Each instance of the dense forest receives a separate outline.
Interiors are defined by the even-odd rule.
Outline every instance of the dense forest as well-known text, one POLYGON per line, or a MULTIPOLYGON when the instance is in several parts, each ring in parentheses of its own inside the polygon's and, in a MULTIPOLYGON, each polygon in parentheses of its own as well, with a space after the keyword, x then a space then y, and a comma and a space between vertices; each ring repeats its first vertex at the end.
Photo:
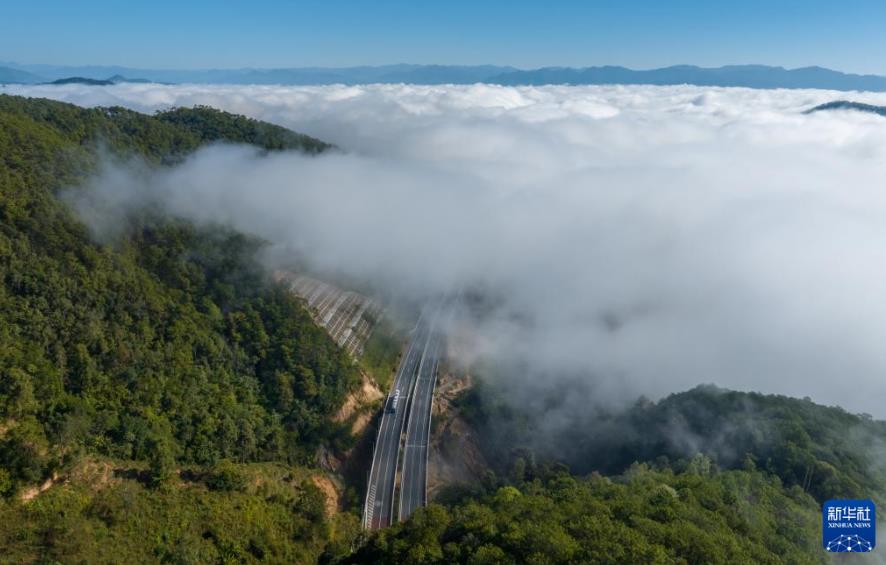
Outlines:
POLYGON ((652 462, 678 471, 685 467, 687 460, 699 453, 706 455, 719 467, 726 469, 758 468, 779 477, 786 486, 798 486, 820 502, 833 498, 869 498, 886 501, 886 422, 872 419, 869 415, 853 415, 840 408, 821 406, 810 400, 725 390, 705 384, 688 391, 670 395, 657 402, 640 399, 627 410, 611 411, 590 407, 545 447, 536 442, 537 421, 506 401, 502 391, 490 386, 478 386, 459 399, 464 413, 485 435, 486 443, 505 467, 516 459, 525 458, 524 450, 535 456, 557 458, 577 473, 620 473, 636 462, 652 462))
POLYGON ((886 460, 883 455, 886 444, 886 422, 874 420, 868 415, 851 414, 839 408, 817 405, 810 400, 724 390, 711 386, 701 386, 689 391, 671 395, 658 402, 639 402, 626 412, 608 417, 600 427, 585 436, 579 448, 582 464, 578 469, 586 472, 592 467, 604 472, 616 472, 636 461, 667 460, 672 464, 697 452, 706 453, 723 468, 738 468, 754 465, 778 477, 787 485, 800 487, 820 502, 833 498, 874 498, 886 502, 886 460))
POLYGON ((756 471, 716 472, 709 459, 699 455, 684 472, 654 470, 645 465, 634 465, 622 476, 576 478, 560 467, 522 468, 523 476, 511 478, 511 484, 486 489, 483 494, 463 497, 448 507, 433 504, 403 523, 377 534, 352 559, 352 563, 466 563, 503 564, 519 562, 545 564, 572 563, 698 563, 739 564, 783 563, 802 564, 827 562, 820 546, 820 515, 814 501, 799 489, 783 489, 778 480, 756 471))
MULTIPOLYGON (((355 563, 827 563, 827 555, 821 548, 821 502, 831 498, 884 498, 886 423, 801 399, 724 390, 706 385, 653 402, 642 399, 625 411, 590 410, 580 415, 556 439, 544 434, 532 413, 514 405, 494 381, 478 383, 458 400, 461 412, 481 434, 481 443, 494 467, 481 485, 451 490, 408 522, 378 533, 350 560, 355 563)), ((540 401, 553 407, 557 394, 540 401)))
MULTIPOLYGON (((177 109, 149 116, 121 108, 84 109, 69 104, 2 95, 0 99, 0 457, 0 495, 11 501, 25 488, 70 471, 87 456, 145 463, 144 484, 156 487, 175 478, 176 470, 189 465, 212 468, 222 462, 242 463, 276 461, 292 465, 309 463, 320 443, 348 444, 349 432, 329 420, 359 376, 353 364, 312 320, 296 299, 267 280, 253 258, 259 241, 221 227, 196 227, 174 218, 140 217, 125 226, 118 241, 98 245, 59 196, 95 170, 103 152, 156 164, 175 163, 206 142, 254 143, 268 150, 324 151, 329 145, 278 127, 207 108, 177 109)), ((15 523, 8 514, 0 522, 15 523)))
MULTIPOLYGON (((884 497, 886 423, 803 400, 701 387, 653 402, 642 400, 623 412, 589 409, 555 438, 540 436, 537 416, 508 401, 497 379, 480 379, 455 402, 463 417, 478 433, 493 467, 479 484, 449 487, 436 502, 404 523, 371 535, 359 530, 357 485, 344 485, 344 511, 330 510, 314 455, 322 445, 341 452, 355 444, 347 425, 331 418, 360 380, 357 367, 314 323, 299 301, 269 279, 255 259, 264 242, 222 226, 198 226, 151 210, 129 217, 115 239, 97 241, 66 203, 65 194, 79 190, 107 155, 141 160, 153 167, 174 166, 206 143, 249 143, 268 151, 323 153, 333 146, 273 125, 203 107, 173 109, 150 116, 122 108, 87 109, 52 101, 0 95, 0 563, 244 563, 263 562, 308 563, 815 563, 826 559, 820 545, 820 501, 833 497, 884 497)), ((361 365, 372 372, 389 375, 399 348, 397 331, 385 321, 369 342, 361 365)), ((555 409, 563 391, 550 391, 538 403, 555 409)))
POLYGON ((808 114, 825 111, 846 110, 852 110, 861 112, 870 113, 886 117, 886 107, 844 100, 837 100, 816 106, 804 112, 808 114))

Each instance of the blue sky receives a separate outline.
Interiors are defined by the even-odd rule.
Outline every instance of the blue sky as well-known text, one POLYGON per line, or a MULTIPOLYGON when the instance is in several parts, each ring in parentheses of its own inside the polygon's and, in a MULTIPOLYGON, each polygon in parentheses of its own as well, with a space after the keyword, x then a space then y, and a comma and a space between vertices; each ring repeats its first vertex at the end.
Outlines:
POLYGON ((77 64, 114 64, 137 67, 165 68, 335 66, 405 62, 453 64, 507 64, 523 68, 551 65, 578 66, 618 64, 638 69, 683 63, 716 66, 724 64, 757 63, 789 66, 819 65, 854 72, 886 73, 886 1, 783 0, 730 2, 690 0, 502 2, 498 1, 350 1, 218 0, 212 1, 0 0, 0 60, 28 63, 77 64))

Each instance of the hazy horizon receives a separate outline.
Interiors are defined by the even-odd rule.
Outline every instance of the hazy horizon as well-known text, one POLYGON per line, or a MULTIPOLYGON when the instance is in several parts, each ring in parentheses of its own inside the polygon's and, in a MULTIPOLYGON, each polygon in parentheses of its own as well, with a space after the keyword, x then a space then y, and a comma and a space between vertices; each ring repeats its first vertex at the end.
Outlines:
POLYGON ((178 67, 173 64, 164 64, 153 66, 140 66, 114 62, 104 63, 89 62, 70 64, 43 61, 33 62, 24 62, 10 58, 0 58, 0 65, 15 68, 102 69, 128 69, 146 71, 164 71, 183 72, 255 70, 260 71, 283 70, 338 69, 401 67, 436 67, 473 68, 490 67, 523 71, 539 70, 544 68, 561 69, 574 69, 618 67, 636 71, 646 71, 680 67, 696 67, 702 69, 717 69, 733 67, 766 67, 790 71, 811 68, 820 68, 852 75, 861 75, 886 76, 886 68, 881 72, 860 72, 814 63, 796 66, 775 63, 765 63, 753 61, 702 64, 690 61, 680 61, 654 66, 633 66, 610 62, 579 64, 564 64, 554 63, 545 65, 531 66, 503 63, 484 62, 470 63, 437 61, 425 62, 414 62, 407 60, 374 63, 370 64, 346 63, 332 65, 288 64, 269 66, 260 64, 248 66, 224 66, 226 65, 178 67))

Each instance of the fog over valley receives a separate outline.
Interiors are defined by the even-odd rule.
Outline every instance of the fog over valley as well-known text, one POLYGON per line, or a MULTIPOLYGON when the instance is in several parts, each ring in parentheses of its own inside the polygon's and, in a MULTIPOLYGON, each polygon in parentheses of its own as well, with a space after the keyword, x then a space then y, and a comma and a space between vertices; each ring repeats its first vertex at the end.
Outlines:
MULTIPOLYGON (((54 98, 88 106, 120 105, 148 112, 173 106, 208 105, 272 122, 335 144, 341 149, 314 157, 293 153, 261 154, 245 146, 217 145, 199 151, 180 165, 160 172, 108 159, 86 193, 70 197, 99 237, 109 235, 126 210, 158 201, 175 213, 201 222, 222 222, 269 240, 274 251, 296 251, 314 270, 335 270, 412 301, 465 288, 483 291, 497 306, 477 322, 476 355, 509 368, 516 399, 543 386, 582 381, 562 410, 580 411, 589 404, 622 405, 642 394, 655 397, 703 384, 797 396, 886 418, 886 350, 886 118, 847 110, 804 115, 810 107, 842 97, 829 91, 632 86, 540 87, 383 85, 306 87, 123 84, 107 87, 69 86, 7 86, 6 93, 54 98)), ((852 95, 859 102, 886 104, 886 93, 852 95)))

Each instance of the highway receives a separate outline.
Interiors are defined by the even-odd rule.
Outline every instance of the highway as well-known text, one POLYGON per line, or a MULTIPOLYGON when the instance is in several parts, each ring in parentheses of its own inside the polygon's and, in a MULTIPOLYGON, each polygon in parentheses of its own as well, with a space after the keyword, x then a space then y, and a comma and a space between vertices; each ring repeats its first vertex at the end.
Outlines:
POLYGON ((377 435, 369 477, 363 515, 363 527, 369 529, 378 529, 390 526, 393 517, 397 474, 402 432, 405 423, 411 392, 431 336, 431 323, 427 315, 423 313, 412 333, 412 338, 398 369, 391 391, 385 401, 377 435), (393 395, 396 390, 400 391, 396 410, 392 411, 393 395))
POLYGON ((433 395, 436 382, 438 365, 443 345, 443 338, 433 321, 430 334, 418 368, 418 374, 411 397, 400 481, 399 520, 404 521, 418 508, 426 505, 427 489, 427 468, 433 395))

